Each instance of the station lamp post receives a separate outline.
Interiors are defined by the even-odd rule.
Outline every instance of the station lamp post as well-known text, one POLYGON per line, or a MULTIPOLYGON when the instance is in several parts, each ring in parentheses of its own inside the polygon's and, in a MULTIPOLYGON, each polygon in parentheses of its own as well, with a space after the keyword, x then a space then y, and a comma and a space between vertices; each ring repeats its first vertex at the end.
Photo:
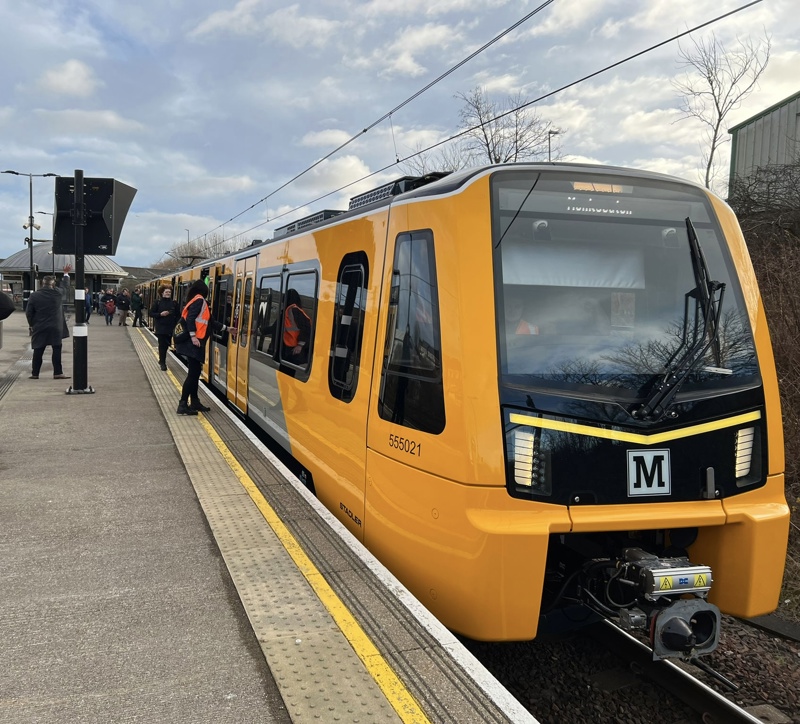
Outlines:
POLYGON ((34 223, 33 208, 33 190, 32 181, 33 177, 55 177, 59 174, 52 173, 38 174, 26 173, 22 173, 12 170, 6 170, 1 173, 11 174, 18 176, 29 176, 29 216, 28 223, 23 225, 23 228, 29 230, 29 235, 25 241, 29 244, 30 258, 30 292, 36 291, 36 281, 33 257, 34 229, 39 230, 40 226, 34 223))
POLYGON ((561 130, 548 130, 547 134, 548 134, 547 138, 548 144, 548 162, 551 162, 551 140, 552 136, 561 134, 561 130))
MULTIPOLYGON (((51 240, 51 250, 50 254, 52 255, 52 274, 55 278, 55 251, 52 249, 53 243, 51 240)), ((37 214, 53 216, 53 213, 49 212, 41 211, 36 211, 37 214)), ((51 233, 51 239, 52 237, 52 231, 51 233)))

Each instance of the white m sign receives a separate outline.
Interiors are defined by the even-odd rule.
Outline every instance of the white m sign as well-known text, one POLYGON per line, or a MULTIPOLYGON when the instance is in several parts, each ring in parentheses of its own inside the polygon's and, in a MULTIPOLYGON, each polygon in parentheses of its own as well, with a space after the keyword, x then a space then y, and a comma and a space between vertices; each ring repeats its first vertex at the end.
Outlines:
POLYGON ((667 495, 671 494, 670 465, 669 450, 627 450, 628 466, 628 497, 641 496, 667 495))

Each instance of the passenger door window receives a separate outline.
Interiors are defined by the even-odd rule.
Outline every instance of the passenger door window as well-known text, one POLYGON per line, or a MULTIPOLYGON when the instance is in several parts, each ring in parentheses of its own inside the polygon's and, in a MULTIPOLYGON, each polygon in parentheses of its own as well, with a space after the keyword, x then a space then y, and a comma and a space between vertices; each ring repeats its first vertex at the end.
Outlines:
POLYGON ((387 330, 379 402, 379 413, 381 418, 400 425, 435 434, 441 433, 445 425, 444 397, 441 358, 441 342, 438 295, 433 238, 430 231, 418 231, 399 235, 396 244, 389 304, 387 330))
POLYGON ((308 372, 312 353, 317 293, 317 274, 307 272, 303 273, 289 274, 286 279, 286 288, 282 318, 282 334, 280 348, 280 362, 308 372))
POLYGON ((368 260, 364 251, 345 255, 340 267, 336 292, 331 353, 329 367, 329 388, 332 396, 345 402, 350 402, 355 395, 357 385, 365 308, 368 271, 368 260))

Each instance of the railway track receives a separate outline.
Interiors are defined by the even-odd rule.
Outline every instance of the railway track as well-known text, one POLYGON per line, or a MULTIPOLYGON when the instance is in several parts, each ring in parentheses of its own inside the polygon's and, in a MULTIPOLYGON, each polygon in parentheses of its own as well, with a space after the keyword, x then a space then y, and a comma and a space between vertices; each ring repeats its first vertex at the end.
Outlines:
POLYGON ((704 724, 761 724, 761 720, 735 704, 693 676, 678 665, 669 660, 654 661, 651 650, 632 636, 606 620, 585 628, 586 633, 610 651, 625 660, 636 674, 646 677, 697 713, 704 724))

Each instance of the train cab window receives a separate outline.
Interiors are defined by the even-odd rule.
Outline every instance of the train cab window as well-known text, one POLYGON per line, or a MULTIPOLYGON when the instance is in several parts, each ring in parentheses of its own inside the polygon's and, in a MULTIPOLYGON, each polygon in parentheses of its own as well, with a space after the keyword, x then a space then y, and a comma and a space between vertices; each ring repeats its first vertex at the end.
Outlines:
POLYGON ((267 362, 263 357, 273 358, 276 353, 276 335, 280 326, 281 292, 281 277, 277 275, 264 277, 260 281, 256 303, 256 318, 253 330, 255 337, 251 350, 252 357, 258 361, 267 362))
POLYGON ((302 272, 287 275, 286 288, 282 318, 282 329, 280 343, 280 363, 305 371, 309 369, 313 344, 317 294, 317 273, 302 272))
POLYGON ((242 301, 241 322, 241 328, 239 336, 239 340, 240 346, 246 346, 248 342, 249 326, 251 307, 251 301, 253 289, 253 278, 248 276, 245 285, 244 297, 242 301))
POLYGON ((350 402, 355 395, 357 387, 365 308, 368 273, 368 260, 364 251, 345 255, 340 266, 336 291, 333 331, 329 367, 329 388, 332 396, 345 402, 350 402))
POLYGON ((437 282, 433 238, 430 231, 417 231, 399 235, 396 242, 388 314, 388 319, 379 402, 379 413, 381 418, 400 425, 435 434, 441 433, 445 425, 445 414, 441 356, 441 341, 437 282))

